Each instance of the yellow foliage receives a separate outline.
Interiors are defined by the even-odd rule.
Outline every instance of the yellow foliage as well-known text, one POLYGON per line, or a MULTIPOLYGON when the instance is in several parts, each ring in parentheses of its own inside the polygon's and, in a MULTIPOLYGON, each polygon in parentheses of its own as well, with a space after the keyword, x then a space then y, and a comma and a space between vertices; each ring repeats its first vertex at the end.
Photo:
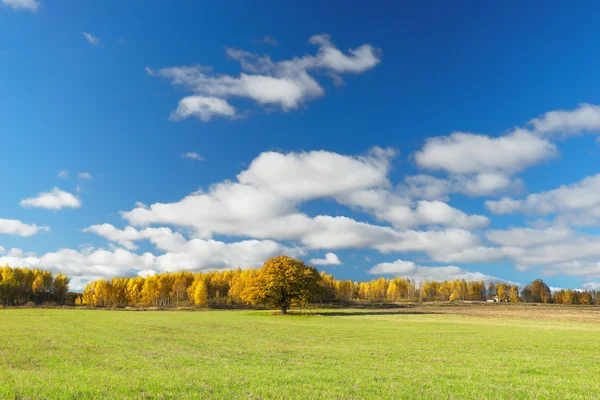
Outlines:
POLYGON ((259 271, 257 276, 250 283, 241 294, 242 300, 253 304, 262 304, 280 309, 282 314, 286 313, 288 308, 293 305, 302 305, 307 303, 319 290, 318 282, 321 278, 316 269, 310 266, 306 266, 301 260, 286 256, 279 256, 267 260, 259 271))

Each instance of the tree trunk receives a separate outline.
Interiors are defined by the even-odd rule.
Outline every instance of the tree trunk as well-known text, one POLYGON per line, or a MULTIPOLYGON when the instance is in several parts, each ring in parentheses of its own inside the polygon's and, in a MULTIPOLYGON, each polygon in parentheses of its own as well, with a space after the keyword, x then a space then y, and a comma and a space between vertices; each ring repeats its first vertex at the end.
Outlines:
POLYGON ((281 314, 287 314, 287 308, 286 306, 282 306, 281 309, 281 314))

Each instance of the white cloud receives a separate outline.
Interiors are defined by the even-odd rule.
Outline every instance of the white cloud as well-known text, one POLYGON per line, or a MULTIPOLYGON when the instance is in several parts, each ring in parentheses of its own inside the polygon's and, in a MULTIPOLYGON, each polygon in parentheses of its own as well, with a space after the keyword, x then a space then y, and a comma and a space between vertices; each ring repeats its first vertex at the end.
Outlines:
POLYGON ((430 175, 420 174, 406 177, 404 183, 400 185, 401 190, 411 197, 420 198, 428 200, 446 200, 449 194, 455 193, 459 193, 471 196, 487 196, 496 194, 500 192, 513 191, 521 190, 523 183, 520 179, 511 178, 503 173, 497 173, 489 172, 484 173, 465 175, 451 175, 447 178, 438 178, 430 175))
POLYGON ((290 153, 264 152, 252 161, 248 169, 237 175, 240 183, 271 191, 285 198, 306 199, 333 196, 364 188, 385 186, 389 184, 387 177, 391 160, 395 155, 394 150, 388 149, 373 148, 366 156, 353 157, 325 151, 313 151, 306 153, 290 153))
POLYGON ((79 172, 78 175, 79 179, 88 180, 92 180, 93 178, 91 174, 87 172, 79 172))
POLYGON ((432 170, 441 170, 456 174, 475 174, 491 172, 509 174, 515 173, 556 155, 557 150, 555 145, 525 130, 517 129, 506 135, 494 138, 484 135, 456 132, 449 136, 428 138, 422 150, 415 154, 415 161, 419 167, 432 170))
POLYGON ((176 110, 171 115, 170 119, 176 121, 184 119, 193 115, 203 121, 210 121, 213 116, 220 116, 231 117, 235 116, 235 109, 227 101, 215 97, 197 96, 188 96, 181 99, 176 110))
POLYGON ((600 106, 588 104, 580 104, 578 108, 574 110, 558 110, 547 112, 540 117, 531 120, 530 123, 533 127, 534 132, 541 135, 558 136, 566 137, 578 134, 582 132, 587 132, 600 131, 600 106))
POLYGON ((26 237, 34 235, 40 231, 48 231, 51 229, 46 226, 38 226, 34 224, 27 224, 22 222, 18 220, 10 219, 4 219, 0 218, 0 234, 8 234, 26 237))
POLYGON ((35 12, 38 8, 40 4, 37 0, 2 0, 3 4, 12 7, 14 11, 23 10, 35 12))
POLYGON ((488 240, 502 247, 492 248, 500 257, 513 261, 517 270, 526 271, 539 267, 541 272, 547 275, 559 275, 598 277, 600 270, 598 262, 600 258, 600 236, 586 234, 572 230, 566 226, 556 225, 540 229, 526 228, 512 228, 505 230, 490 230, 486 234, 488 240))
POLYGON ((423 225, 439 225, 472 229, 486 227, 490 221, 487 217, 479 215, 469 215, 440 201, 431 201, 423 200, 415 202, 410 199, 389 191, 380 189, 370 189, 351 192, 337 198, 340 203, 362 208, 373 214, 378 220, 391 223, 396 228, 403 229, 423 225))
POLYGON ((199 154, 196 152, 189 152, 181 154, 181 158, 184 159, 188 159, 198 161, 204 161, 204 157, 199 154))
POLYGON ((21 200, 19 204, 24 208, 42 208, 58 210, 62 208, 81 208, 81 202, 77 197, 70 193, 61 190, 55 187, 49 192, 45 192, 39 193, 36 197, 32 197, 21 200))
POLYGON ((310 68, 321 68, 331 70, 338 73, 360 73, 375 67, 380 61, 379 55, 380 51, 367 44, 363 45, 356 49, 348 49, 349 56, 343 53, 334 46, 329 35, 325 34, 312 36, 309 40, 310 43, 320 46, 317 56, 313 58, 305 57, 303 59, 304 63, 310 68))
POLYGON ((492 213, 501 215, 506 214, 510 214, 519 211, 522 207, 521 201, 517 200, 508 197, 504 197, 499 200, 490 200, 485 202, 485 205, 492 213))
POLYGON ((589 282, 582 285, 585 290, 596 290, 596 291, 600 290, 600 282, 589 282))
POLYGON ((383 253, 398 252, 421 252, 427 254, 433 261, 440 262, 462 262, 466 263, 477 262, 486 262, 498 260, 504 257, 500 249, 487 247, 483 246, 479 236, 466 230, 454 228, 452 229, 420 231, 411 230, 395 232, 387 241, 379 241, 372 246, 383 253))
POLYGON ((506 282, 510 284, 520 284, 492 276, 486 275, 479 272, 472 272, 456 266, 430 267, 420 266, 411 261, 396 260, 398 261, 378 264, 369 271, 370 274, 381 275, 390 275, 408 278, 414 281, 422 282, 427 280, 444 281, 459 280, 493 282, 506 282))
POLYGON ((544 268, 543 271, 546 275, 559 275, 566 274, 573 276, 592 278, 596 278, 600 277, 600 262, 595 262, 575 260, 572 261, 551 265, 544 268))
POLYGON ((506 230, 491 230, 486 233, 487 239, 494 243, 504 246, 528 247, 561 242, 567 239, 573 238, 577 233, 568 228, 556 227, 550 227, 545 229, 519 228, 513 228, 506 230))
POLYGON ((57 177, 63 179, 68 179, 69 177, 69 171, 66 169, 65 169, 58 172, 57 177))
POLYGON ((98 225, 93 225, 87 228, 83 229, 83 232, 90 232, 95 233, 112 241, 118 243, 125 248, 132 251, 138 247, 132 242, 142 239, 143 237, 137 229, 131 227, 127 227, 123 230, 120 230, 108 223, 98 225))
MULTIPOLYGON (((308 74, 312 70, 324 70, 332 74, 349 73, 357 74, 372 68, 380 62, 379 52, 370 45, 363 45, 356 49, 350 49, 347 56, 334 46, 327 35, 317 35, 310 39, 311 43, 320 46, 316 56, 307 55, 277 62, 273 62, 269 56, 262 56, 238 49, 227 49, 227 57, 240 62, 243 72, 238 76, 212 74, 210 68, 199 66, 182 66, 165 68, 155 71, 149 68, 145 69, 152 76, 160 76, 171 80, 174 85, 180 86, 194 94, 180 100, 178 107, 171 116, 175 121, 193 116, 207 122, 214 116, 234 117, 237 110, 224 99, 232 97, 248 98, 262 106, 277 105, 285 112, 296 108, 308 101, 324 95, 324 90, 314 78, 308 74)), ((335 75, 336 80, 342 79, 335 75)))
POLYGON ((96 46, 100 46, 101 44, 101 42, 99 38, 95 37, 91 34, 86 32, 82 32, 82 33, 85 38, 91 45, 96 46))
POLYGON ((484 204, 493 213, 502 215, 521 212, 526 214, 537 215, 560 214, 558 220, 563 222, 582 226, 599 224, 600 220, 600 173, 586 178, 578 182, 568 185, 563 185, 556 189, 528 195, 525 199, 518 200, 506 197, 496 201, 488 201, 484 204))
POLYGON ((587 261, 600 258, 600 237, 591 235, 578 235, 572 238, 552 243, 547 243, 536 246, 506 246, 502 248, 503 253, 515 261, 517 264, 529 266, 545 266, 579 260, 587 261))
MULTIPOLYGON (((467 249, 481 246, 478 236, 462 229, 454 229, 427 231, 403 230, 358 221, 348 217, 323 215, 309 216, 298 210, 300 203, 315 199, 331 199, 345 204, 351 194, 389 185, 387 177, 392 151, 376 149, 363 156, 347 156, 321 151, 282 154, 271 152, 263 153, 238 175, 238 182, 225 181, 211 186, 208 191, 197 191, 174 203, 156 203, 149 206, 140 206, 121 215, 133 226, 146 226, 154 224, 192 228, 198 237, 207 239, 215 235, 296 241, 304 246, 314 249, 374 248, 384 252, 401 251, 424 252, 438 260, 451 256, 464 260, 471 258, 481 259, 486 251, 467 249)), ((409 209, 409 216, 413 221, 404 225, 418 224, 453 225, 480 227, 487 224, 487 218, 480 216, 469 216, 440 202, 421 202, 414 209, 409 209)), ((365 205, 377 210, 386 201, 386 197, 377 195, 372 205, 365 205)), ((356 200, 352 205, 360 205, 356 200)))
POLYGON ((342 263, 336 254, 330 252, 325 255, 325 258, 321 259, 319 259, 315 258, 310 260, 310 263, 314 265, 341 265, 342 263))
MULTIPOLYGON (((141 254, 118 248, 111 251, 88 247, 81 250, 63 249, 40 256, 33 254, 25 254, 21 249, 12 249, 6 254, 0 255, 0 265, 5 265, 49 269, 54 272, 62 272, 73 278, 72 289, 79 290, 89 281, 102 278, 110 278, 118 276, 131 276, 148 273, 185 270, 192 271, 205 271, 218 269, 249 268, 260 267, 268 258, 281 254, 288 254, 294 256, 301 256, 305 254, 304 249, 295 247, 290 248, 269 240, 247 240, 229 243, 218 241, 195 238, 188 240, 180 234, 173 232, 168 228, 147 228, 135 235, 130 229, 124 229, 136 240, 150 240, 161 253, 157 255, 148 252, 141 254)), ((89 230, 109 236, 116 231, 89 230)), ((123 240, 126 244, 128 239, 123 240)))

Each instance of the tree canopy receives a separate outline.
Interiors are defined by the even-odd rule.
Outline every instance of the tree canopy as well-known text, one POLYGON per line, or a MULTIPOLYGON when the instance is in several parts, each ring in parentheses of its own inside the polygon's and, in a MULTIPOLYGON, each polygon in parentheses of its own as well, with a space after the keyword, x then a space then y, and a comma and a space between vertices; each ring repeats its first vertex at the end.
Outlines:
POLYGON ((538 279, 525 286, 522 292, 522 296, 524 301, 528 302, 547 303, 552 301, 552 294, 550 289, 543 280, 538 279))
POLYGON ((242 293, 242 300, 254 304, 262 304, 271 307, 280 309, 282 314, 286 314, 289 307, 293 305, 305 304, 320 291, 319 281, 321 277, 314 267, 305 265, 303 261, 290 257, 281 255, 267 260, 259 271, 257 275, 242 293))

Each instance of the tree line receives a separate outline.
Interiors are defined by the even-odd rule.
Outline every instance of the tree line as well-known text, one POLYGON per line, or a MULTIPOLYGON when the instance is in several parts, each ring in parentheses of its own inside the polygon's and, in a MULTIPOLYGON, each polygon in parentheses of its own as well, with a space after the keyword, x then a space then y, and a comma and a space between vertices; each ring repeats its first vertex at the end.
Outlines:
MULTIPOLYGON (((564 290, 552 294, 548 286, 540 279, 528 284, 520 293, 517 286, 504 283, 486 283, 482 281, 467 281, 463 280, 441 281, 428 280, 418 283, 407 278, 380 278, 362 282, 347 280, 337 280, 331 275, 324 272, 318 273, 314 269, 316 285, 295 304, 311 304, 337 303, 343 306, 351 303, 420 302, 467 300, 474 301, 522 302, 576 304, 600 304, 600 291, 586 291, 564 290)), ((261 286, 272 287, 278 276, 262 277, 261 272, 269 263, 270 259, 262 269, 230 270, 200 273, 184 272, 173 273, 169 272, 146 277, 116 278, 109 280, 100 280, 89 283, 81 296, 76 299, 76 305, 108 307, 147 306, 165 307, 174 306, 215 306, 256 304, 260 292, 265 290, 261 286)))
MULTIPOLYGON (((8 306, 13 305, 24 305, 31 302, 38 304, 49 302, 61 305, 68 303, 68 291, 69 279, 67 276, 60 273, 53 275, 50 271, 37 269, 19 268, 12 268, 8 266, 0 267, 0 305, 8 306)), ((76 297, 71 295, 72 303, 76 297)))
MULTIPOLYGON (((23 305, 32 302, 36 304, 48 303, 109 308, 143 306, 166 307, 197 306, 204 307, 237 306, 268 303, 272 294, 264 289, 280 278, 265 269, 271 258, 261 269, 229 270, 200 273, 186 272, 168 272, 145 277, 118 277, 111 279, 101 279, 88 283, 82 293, 72 293, 68 291, 69 279, 61 273, 54 275, 49 271, 35 269, 0 267, 0 304, 7 306, 23 305)), ((600 304, 600 291, 559 290, 552 293, 547 285, 539 279, 532 282, 519 291, 517 286, 500 283, 489 283, 463 280, 439 281, 428 280, 418 283, 407 278, 380 278, 362 282, 335 279, 332 275, 305 266, 297 270, 310 276, 310 285, 299 289, 297 294, 288 296, 291 300, 280 299, 282 304, 291 305, 336 303, 343 306, 353 303, 379 303, 452 301, 459 300, 474 301, 525 302, 571 304, 600 304)), ((285 256, 279 266, 284 268, 283 275, 291 277, 296 269, 285 263, 302 262, 285 256)), ((299 276, 296 281, 304 279, 299 276)))

